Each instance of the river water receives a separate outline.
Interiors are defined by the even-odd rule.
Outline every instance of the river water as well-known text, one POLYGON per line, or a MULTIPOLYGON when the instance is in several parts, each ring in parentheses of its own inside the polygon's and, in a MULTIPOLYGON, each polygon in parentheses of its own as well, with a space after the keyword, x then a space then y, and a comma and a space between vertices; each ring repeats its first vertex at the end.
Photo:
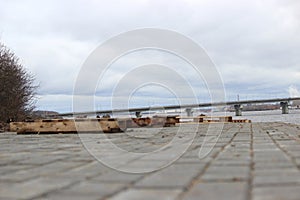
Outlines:
POLYGON ((239 119, 249 119, 253 121, 251 122, 285 122, 289 123, 300 124, 300 111, 299 109, 297 110, 289 110, 289 114, 283 114, 282 115, 281 110, 260 111, 254 111, 242 112, 242 115, 244 116, 236 117, 233 115, 236 113, 231 112, 228 114, 234 116, 234 118, 239 119))
MULTIPOLYGON (((248 119, 252 121, 253 122, 283 122, 296 124, 300 124, 300 109, 290 109, 288 114, 282 114, 282 111, 280 110, 257 111, 242 111, 242 116, 235 116, 235 112, 225 112, 227 113, 221 112, 205 113, 195 112, 194 111, 193 116, 198 116, 196 115, 204 114, 208 116, 222 116, 226 115, 229 116, 233 116, 233 119, 248 119)), ((177 113, 183 116, 187 116, 186 115, 183 111, 182 113, 177 113)))
MULTIPOLYGON (((214 113, 208 112, 203 112, 195 111, 192 116, 197 116, 201 114, 204 114, 208 116, 233 116, 233 119, 248 119, 252 121, 253 122, 283 122, 296 124, 300 124, 300 109, 296 110, 297 109, 290 109, 288 114, 282 114, 280 110, 258 111, 242 111, 242 116, 235 116, 235 112, 212 112, 214 113)), ((143 114, 143 117, 151 117, 155 115, 165 116, 168 115, 179 115, 185 117, 186 117, 186 113, 185 111, 179 112, 174 111, 172 112, 163 113, 159 112, 155 112, 150 114, 143 114)), ((127 116, 121 115, 119 114, 112 117, 131 117, 129 116, 125 115, 127 116)), ((136 116, 132 115, 131 118, 136 116)))

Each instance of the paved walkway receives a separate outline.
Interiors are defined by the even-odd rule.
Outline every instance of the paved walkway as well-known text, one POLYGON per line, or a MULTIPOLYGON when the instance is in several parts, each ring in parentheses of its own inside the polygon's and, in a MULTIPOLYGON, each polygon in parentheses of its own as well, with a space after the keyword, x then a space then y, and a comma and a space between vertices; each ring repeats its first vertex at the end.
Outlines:
MULTIPOLYGON (((226 124, 220 138, 211 153, 206 158, 199 160, 198 156, 199 148, 203 141, 205 132, 209 125, 202 125, 193 143, 183 156, 168 167, 151 173, 141 174, 131 174, 119 172, 104 166, 92 157, 84 148, 78 135, 73 134, 67 135, 17 135, 13 133, 0 133, 0 199, 111 199, 115 200, 132 199, 190 199, 201 200, 226 199, 235 200, 244 199, 249 200, 300 199, 300 126, 281 123, 254 123, 252 124, 226 124)), ((168 142, 174 128, 170 127, 153 137, 147 145, 139 140, 131 140, 123 138, 122 134, 111 135, 113 140, 121 147, 140 152, 153 146, 157 147, 168 142)), ((152 162, 159 161, 159 157, 150 161, 152 162)), ((139 167, 148 167, 146 162, 139 167)), ((147 131, 142 132, 139 130, 141 134, 147 135, 147 131)))

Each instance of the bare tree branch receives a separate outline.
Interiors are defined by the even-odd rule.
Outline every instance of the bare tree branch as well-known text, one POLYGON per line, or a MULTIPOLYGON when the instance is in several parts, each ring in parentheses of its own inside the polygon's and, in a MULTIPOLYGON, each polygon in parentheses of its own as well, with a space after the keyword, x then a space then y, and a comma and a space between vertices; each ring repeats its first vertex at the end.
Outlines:
POLYGON ((34 77, 24 69, 24 67, 20 64, 18 59, 13 52, 10 51, 7 47, 0 43, 0 122, 5 122, 10 119, 19 120, 17 121, 23 120, 28 116, 29 116, 35 107, 35 92, 37 87, 34 83, 34 77))

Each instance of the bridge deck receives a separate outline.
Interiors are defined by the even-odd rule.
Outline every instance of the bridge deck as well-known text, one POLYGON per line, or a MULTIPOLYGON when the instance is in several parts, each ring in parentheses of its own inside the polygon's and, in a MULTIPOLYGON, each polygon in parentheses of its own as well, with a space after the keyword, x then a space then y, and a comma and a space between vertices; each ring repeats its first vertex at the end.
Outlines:
POLYGON ((296 97, 292 98, 280 98, 270 99, 250 100, 235 101, 221 102, 213 102, 209 103, 191 104, 177 105, 161 106, 145 107, 135 108, 117 109, 109 110, 89 111, 86 112, 64 113, 57 115, 60 116, 66 116, 92 114, 98 113, 103 114, 119 113, 128 112, 137 112, 148 111, 161 110, 166 109, 164 110, 177 109, 192 108, 221 106, 236 105, 249 104, 262 103, 283 102, 287 102, 291 101, 300 100, 300 97, 296 97))

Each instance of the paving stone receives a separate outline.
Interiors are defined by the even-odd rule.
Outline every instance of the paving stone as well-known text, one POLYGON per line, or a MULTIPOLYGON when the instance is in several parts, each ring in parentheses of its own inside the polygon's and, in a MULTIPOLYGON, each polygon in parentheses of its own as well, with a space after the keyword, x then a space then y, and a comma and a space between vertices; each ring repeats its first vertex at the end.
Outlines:
MULTIPOLYGON (((230 199, 245 199, 249 200, 266 199, 299 199, 300 181, 300 131, 293 126, 282 123, 254 123, 250 124, 225 124, 223 132, 215 143, 218 133, 213 131, 207 133, 208 126, 215 128, 216 124, 201 124, 194 141, 182 156, 167 167, 146 174, 131 174, 120 172, 103 165, 90 155, 82 145, 80 138, 77 134, 43 135, 17 135, 13 133, 6 133, 0 134, 0 199, 108 199, 230 199), (199 159, 199 151, 201 147, 213 147, 203 159, 199 159), (210 139, 203 144, 204 138, 210 139)), ((166 128, 160 134, 152 136, 154 129, 134 129, 129 133, 137 136, 150 137, 149 142, 142 139, 132 139, 122 133, 107 135, 115 144, 132 152, 148 152, 169 142, 175 135, 174 128, 166 128)), ((150 159, 142 156, 138 159, 126 160, 123 154, 115 155, 108 149, 101 148, 101 154, 116 164, 123 163, 123 167, 133 170, 152 169, 151 165, 158 167, 173 155, 153 155, 150 159)), ((87 134, 85 140, 96 149, 99 147, 95 141, 99 136, 95 134, 87 134)), ((196 126, 184 124, 187 134, 192 134, 196 126)), ((182 144, 189 141, 182 139, 177 144, 182 144)))
POLYGON ((49 195, 36 198, 33 199, 36 200, 84 200, 82 199, 89 200, 98 200, 100 199, 98 194, 81 194, 75 193, 77 194, 67 192, 65 193, 60 191, 56 193, 52 193, 49 195))
POLYGON ((258 168, 254 170, 256 171, 253 171, 253 175, 256 176, 272 176, 278 174, 287 174, 287 175, 291 174, 295 174, 299 173, 299 172, 298 168, 294 167, 292 167, 287 169, 277 168, 258 168))
POLYGON ((182 157, 175 161, 176 164, 183 163, 181 164, 194 163, 202 163, 204 162, 203 159, 199 159, 198 157, 182 157))
POLYGON ((128 190, 127 190, 116 195, 111 198, 108 199, 111 200, 123 200, 127 199, 134 200, 142 200, 140 199, 147 200, 159 199, 162 200, 169 200, 176 199, 176 198, 182 191, 183 190, 175 189, 138 189, 132 188, 128 190))
POLYGON ((34 165, 19 165, 14 163, 14 164, 7 165, 1 166, 0 167, 0 177, 2 173, 2 175, 11 173, 15 172, 19 170, 24 170, 29 169, 35 167, 34 165))
POLYGON ((255 169, 266 168, 271 169, 275 168, 279 168, 283 170, 293 168, 294 166, 294 164, 290 162, 286 161, 288 160, 271 161, 271 162, 266 159, 265 163, 264 161, 259 162, 255 162, 254 167, 255 169))
POLYGON ((282 186, 272 187, 255 187, 253 190, 253 195, 252 193, 253 199, 254 200, 299 200, 300 194, 300 186, 298 185, 292 185, 288 186, 280 185, 282 186))
POLYGON ((30 199, 47 193, 53 191, 57 190, 70 185, 72 184, 72 180, 64 179, 60 179, 44 178, 43 177, 36 179, 32 180, 22 183, 0 183, 0 198, 3 199, 9 198, 20 199, 30 199))
POLYGON ((251 162, 250 158, 249 160, 231 159, 233 160, 229 159, 219 159, 215 161, 214 162, 214 166, 249 166, 251 162))
POLYGON ((31 157, 28 158, 23 160, 17 161, 16 164, 23 165, 42 165, 50 163, 64 159, 68 158, 70 156, 68 155, 51 155, 51 156, 47 153, 43 153, 43 154, 35 152, 33 152, 31 157))
POLYGON ((249 174, 250 171, 249 166, 210 166, 205 173, 201 178, 201 180, 208 181, 222 181, 226 180, 230 181, 245 180, 249 179, 249 174))
POLYGON ((99 183, 86 181, 72 186, 66 189, 63 189, 57 192, 48 193, 44 198, 47 199, 63 199, 67 197, 75 197, 79 199, 98 199, 118 193, 118 192, 127 187, 127 185, 126 184, 114 183, 99 183))
POLYGON ((98 176, 91 178, 91 181, 102 182, 108 182, 123 183, 127 183, 129 184, 134 182, 140 179, 144 176, 146 175, 142 174, 135 174, 120 172, 113 170, 107 173, 102 174, 98 176))
POLYGON ((204 166, 200 164, 198 165, 183 165, 179 164, 177 165, 173 165, 169 167, 163 169, 154 173, 150 174, 135 184, 136 187, 141 187, 160 188, 183 188, 189 185, 193 179, 194 178, 199 174, 204 167, 204 166))
POLYGON ((84 165, 84 163, 73 162, 69 162, 57 161, 59 162, 55 162, 42 166, 34 167, 22 170, 18 170, 18 171, 12 173, 6 174, 0 176, 0 181, 3 182, 7 181, 12 182, 19 182, 29 180, 37 177, 44 176, 49 176, 57 174, 57 173, 84 165))
POLYGON ((224 182, 214 182, 212 183, 196 183, 189 192, 185 195, 183 199, 186 200, 213 200, 217 199, 228 200, 246 200, 247 198, 247 191, 248 187, 246 182, 236 182, 232 183, 224 182))
POLYGON ((279 172, 271 174, 271 173, 267 175, 256 175, 253 180, 253 184, 254 186, 259 185, 275 185, 294 184, 300 184, 300 172, 291 172, 289 173, 284 171, 280 171, 282 172, 279 172))
POLYGON ((97 162, 93 162, 91 163, 87 163, 78 167, 69 170, 65 170, 60 172, 50 176, 52 177, 56 177, 70 179, 80 181, 93 178, 98 176, 101 174, 108 173, 106 172, 111 171, 111 169, 104 166, 101 163, 97 162))

